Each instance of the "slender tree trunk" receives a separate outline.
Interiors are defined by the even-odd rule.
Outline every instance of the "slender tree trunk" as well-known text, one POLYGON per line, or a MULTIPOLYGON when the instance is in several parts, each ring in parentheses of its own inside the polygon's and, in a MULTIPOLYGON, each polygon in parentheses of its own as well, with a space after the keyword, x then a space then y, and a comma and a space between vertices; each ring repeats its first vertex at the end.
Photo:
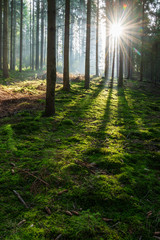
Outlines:
POLYGON ((32 17, 31 19, 32 11, 31 0, 30 1, 30 70, 32 67, 32 25, 31 27, 32 23, 32 17))
MULTIPOLYGON (((109 63, 108 64, 109 60, 109 56, 108 58, 109 50, 109 44, 108 29, 108 23, 106 20, 106 37, 105 52, 105 79, 109 78, 108 77, 108 73, 109 63)), ((106 0, 106 17, 108 13, 108 1, 106 0)))
MULTIPOLYGON (((45 45, 44 50, 44 63, 46 66, 46 62, 47 48, 47 31, 48 30, 44 31, 44 47, 45 45)), ((46 25, 47 21, 47 20, 45 17, 45 30, 47 27, 46 28, 47 24, 46 25)))
POLYGON ((36 70, 39 70, 39 0, 37 0, 37 22, 36 37, 36 70))
POLYGON ((19 69, 20 73, 22 70, 22 57, 23 53, 22 55, 23 49, 23 0, 21 0, 21 12, 20 27, 20 62, 19 69))
POLYGON ((119 75, 118 82, 118 86, 121 87, 123 86, 123 57, 122 46, 120 46, 119 53, 120 51, 120 55, 119 68, 119 75))
POLYGON ((35 56, 34 52, 34 48, 35 38, 34 40, 35 36, 34 38, 35 34, 35 30, 34 23, 35 25, 34 18, 34 0, 33 1, 33 3, 32 12, 33 10, 32 14, 33 18, 32 16, 32 70, 34 70, 34 54, 35 56))
POLYGON ((64 63, 63 80, 63 89, 67 91, 71 90, 70 89, 69 78, 69 27, 70 11, 70 0, 66 0, 65 11, 65 32, 64 49, 64 63))
POLYGON ((115 63, 115 58, 116 44, 116 39, 114 39, 114 43, 113 56, 112 69, 112 80, 111 78, 112 82, 113 84, 114 77, 115 63))
MULTIPOLYGON (((119 39, 119 42, 122 44, 119 44, 119 52, 120 56, 119 59, 120 57, 119 62, 119 73, 118 82, 118 86, 121 87, 123 86, 123 52, 122 43, 123 45, 122 41, 123 43, 122 39, 119 39)), ((119 7, 121 15, 123 14, 123 2, 122 0, 118 2, 120 3, 119 6, 119 7)))
POLYGON ((97 17, 96 32, 96 76, 100 75, 99 74, 98 64, 99 60, 99 53, 98 55, 99 48, 99 0, 97 0, 97 17))
POLYGON ((86 49, 85 64, 85 88, 87 89, 89 88, 90 78, 90 40, 91 24, 91 0, 88 0, 87 5, 87 19, 86 34, 86 49))
POLYGON ((140 81, 143 81, 144 69, 144 64, 143 66, 144 62, 144 0, 142 2, 142 33, 141 42, 142 40, 141 49, 141 57, 140 72, 140 81))
POLYGON ((41 71, 43 68, 43 59, 44 53, 43 55, 44 51, 43 49, 44 45, 44 0, 42 0, 41 7, 42 14, 41 15, 41 71))
POLYGON ((14 1, 12 0, 11 3, 11 30, 10 45, 10 69, 13 70, 13 15, 14 1))
POLYGON ((46 116, 50 116, 54 114, 55 114, 55 94, 56 74, 56 0, 48 0, 48 45, 47 68, 47 80, 46 99, 46 105, 45 112, 46 116))
POLYGON ((127 74, 128 72, 127 79, 130 79, 131 75, 131 42, 128 38, 128 62, 127 60, 128 64, 127 65, 128 69, 127 74))
POLYGON ((13 28, 13 70, 15 70, 16 60, 16 0, 14 0, 14 4, 13 2, 14 8, 13 6, 14 10, 14 14, 13 23, 14 21, 13 28))
POLYGON ((72 73, 74 69, 73 68, 73 61, 74 63, 73 58, 73 36, 74 32, 73 29, 74 17, 72 12, 71 16, 71 20, 70 33, 71 37, 70 38, 70 70, 72 73))
POLYGON ((0 71, 2 68, 2 0, 0 0, 0 71))
POLYGON ((4 78, 8 78, 9 77, 8 68, 8 0, 5 0, 4 3, 4 16, 3 31, 3 76, 4 78))

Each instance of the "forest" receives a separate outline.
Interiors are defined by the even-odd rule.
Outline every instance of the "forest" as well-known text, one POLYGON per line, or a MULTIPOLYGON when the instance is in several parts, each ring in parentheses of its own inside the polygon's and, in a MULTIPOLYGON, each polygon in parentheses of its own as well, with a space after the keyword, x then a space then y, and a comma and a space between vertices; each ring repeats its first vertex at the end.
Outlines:
POLYGON ((160 0, 0 0, 0 211, 0 239, 9 240, 140 240, 160 240, 160 0))

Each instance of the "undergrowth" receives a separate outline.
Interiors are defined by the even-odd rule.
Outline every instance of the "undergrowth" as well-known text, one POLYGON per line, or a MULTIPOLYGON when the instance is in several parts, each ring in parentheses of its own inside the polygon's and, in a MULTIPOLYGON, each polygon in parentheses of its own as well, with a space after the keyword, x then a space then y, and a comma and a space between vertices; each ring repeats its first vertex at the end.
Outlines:
POLYGON ((140 239, 149 240, 154 239, 155 232, 160 231, 160 153, 159 148, 160 126, 159 120, 160 114, 160 103, 159 96, 135 87, 137 83, 129 81, 125 83, 125 87, 118 90, 116 80, 112 87, 102 79, 96 78, 92 80, 90 90, 84 90, 82 82, 72 84, 72 89, 68 94, 59 88, 56 93, 56 116, 48 118, 43 117, 43 112, 21 112, 10 118, 4 118, 0 120, 0 159, 1 163, 0 176, 0 200, 1 204, 0 219, 0 239, 16 240, 45 239, 55 239, 74 240, 79 239, 106 240, 136 240, 140 239), (13 190, 19 193, 29 208, 26 208, 14 193, 13 190))

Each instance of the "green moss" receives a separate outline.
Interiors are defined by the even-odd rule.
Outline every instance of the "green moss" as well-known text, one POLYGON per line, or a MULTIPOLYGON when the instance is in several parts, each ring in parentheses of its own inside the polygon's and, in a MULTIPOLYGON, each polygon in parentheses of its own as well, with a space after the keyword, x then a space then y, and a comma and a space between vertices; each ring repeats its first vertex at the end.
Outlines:
MULTIPOLYGON (((160 190, 159 175, 160 159, 159 144, 159 111, 158 107, 159 99, 154 95, 135 88, 137 84, 133 81, 123 89, 116 89, 116 80, 112 89, 108 87, 104 80, 97 78, 91 81, 91 88, 87 91, 83 89, 83 82, 71 84, 72 89, 70 93, 66 93, 59 87, 56 91, 56 116, 49 118, 43 117, 43 113, 39 111, 31 112, 27 111, 21 112, 12 117, 0 119, 0 159, 1 163, 0 176, 0 203, 2 207, 0 214, 1 223, 0 230, 0 239, 56 239, 59 235, 62 239, 125 240, 131 240, 140 239, 151 240, 159 222, 160 190), (26 209, 12 191, 18 191, 30 208, 26 209), (68 216, 66 212, 75 210, 79 215, 68 216), (25 218, 25 223, 20 226, 17 224, 25 218), (46 210, 47 206, 52 211, 50 216, 46 210), (152 210, 152 215, 147 219, 147 213, 152 210), (104 222, 103 218, 113 220, 104 222)), ((20 82, 20 76, 18 72, 14 75, 19 79, 16 84, 20 84, 21 89, 36 92, 36 87, 42 83, 37 80, 30 86, 20 82)))

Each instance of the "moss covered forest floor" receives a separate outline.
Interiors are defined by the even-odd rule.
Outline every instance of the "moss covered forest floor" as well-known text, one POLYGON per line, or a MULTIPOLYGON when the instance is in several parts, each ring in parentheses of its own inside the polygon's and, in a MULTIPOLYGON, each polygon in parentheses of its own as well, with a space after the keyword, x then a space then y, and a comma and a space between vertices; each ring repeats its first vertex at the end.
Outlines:
MULTIPOLYGON (((15 81, 17 74, 5 82, 1 79, 0 92, 7 94, 0 97, 0 108, 4 111, 0 119, 0 209, 0 239, 17 240, 49 239, 64 240, 90 240, 149 240, 160 239, 160 89, 147 84, 129 80, 125 81, 124 88, 118 89, 116 79, 114 82, 113 87, 107 82, 100 78, 92 78, 90 90, 83 89, 83 81, 72 81, 71 86, 72 91, 65 93, 59 83, 56 89, 56 116, 48 118, 42 116, 45 103, 45 81, 32 79, 15 81), (22 199, 20 200, 14 191, 19 194, 22 199)), ((30 72, 23 75, 30 77, 30 72)))

